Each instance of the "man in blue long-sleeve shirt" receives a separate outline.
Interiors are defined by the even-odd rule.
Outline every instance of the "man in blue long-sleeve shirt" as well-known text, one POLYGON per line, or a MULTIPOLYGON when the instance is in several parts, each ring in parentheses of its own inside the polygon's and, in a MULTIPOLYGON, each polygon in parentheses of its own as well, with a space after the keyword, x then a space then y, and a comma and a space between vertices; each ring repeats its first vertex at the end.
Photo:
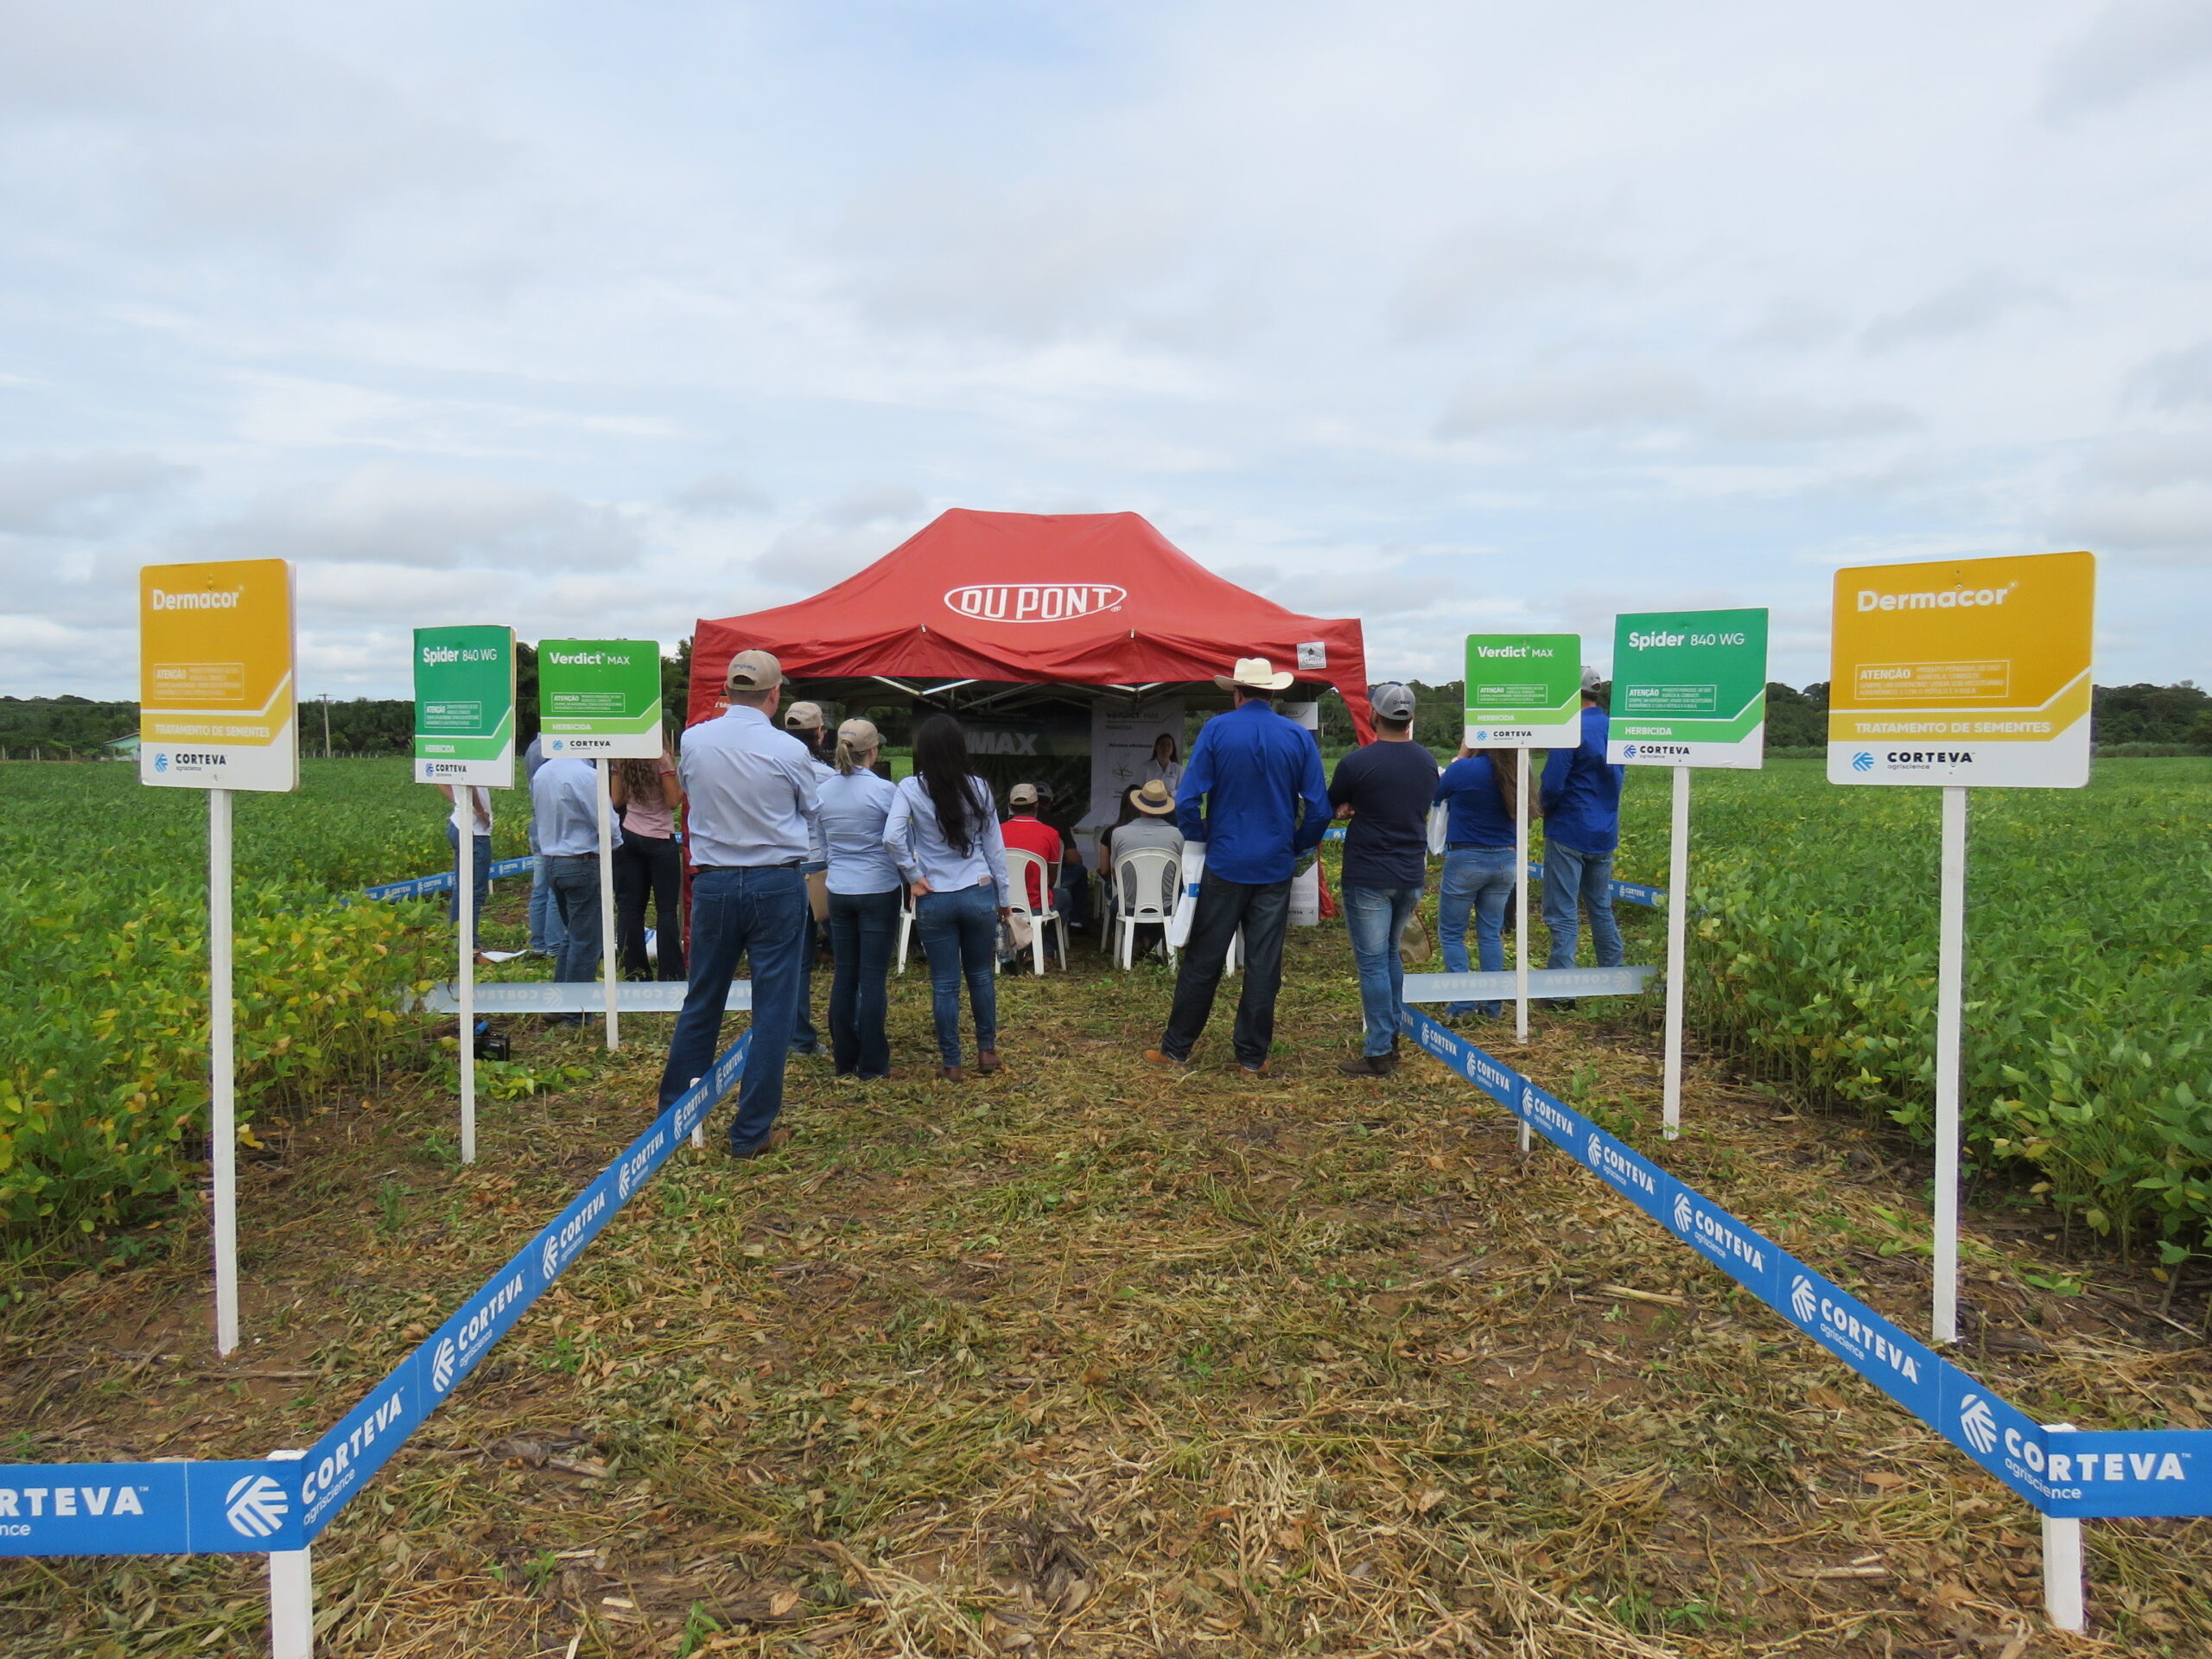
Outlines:
POLYGON ((1208 1020, 1230 944, 1241 927, 1244 939, 1244 976, 1232 1039, 1239 1065, 1249 1074, 1263 1074, 1271 1048, 1293 873, 1299 861, 1319 847, 1332 817, 1323 766, 1313 734, 1274 709, 1272 696, 1293 683, 1293 674, 1274 672, 1266 658, 1247 658, 1216 682, 1236 697, 1235 709, 1201 727, 1177 791, 1179 823, 1187 844, 1203 843, 1206 863, 1168 1020, 1158 1047, 1146 1051, 1148 1061, 1168 1067, 1185 1065, 1208 1020))
POLYGON ((1623 944, 1612 909, 1612 864, 1619 837, 1618 808, 1625 766, 1605 764, 1610 718, 1602 705, 1601 682, 1594 668, 1584 668, 1580 744, 1572 750, 1549 750, 1543 764, 1540 796, 1544 829, 1542 914, 1550 938, 1548 968, 1573 968, 1579 942, 1579 911, 1587 911, 1598 966, 1616 966, 1624 963, 1623 944))

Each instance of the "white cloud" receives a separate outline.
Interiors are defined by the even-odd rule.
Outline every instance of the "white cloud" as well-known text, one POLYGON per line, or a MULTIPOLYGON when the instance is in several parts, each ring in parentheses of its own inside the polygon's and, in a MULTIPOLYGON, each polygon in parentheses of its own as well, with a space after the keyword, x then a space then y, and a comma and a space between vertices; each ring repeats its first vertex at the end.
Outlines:
POLYGON ((643 538, 634 517, 619 509, 542 487, 508 484, 471 474, 446 474, 388 466, 364 467, 330 483, 297 486, 263 498, 235 518, 204 526, 195 538, 207 557, 289 557, 359 568, 393 566, 427 569, 487 569, 527 578, 551 570, 621 568, 638 559, 643 538))
POLYGON ((145 453, 98 453, 71 455, 33 454, 0 461, 0 531, 29 536, 99 536, 147 505, 175 492, 192 479, 195 470, 145 453))
POLYGON ((2060 118, 2097 111, 2123 103, 2142 92, 2199 73, 2212 61, 2212 11, 2197 0, 2115 0, 2105 9, 2088 31, 2054 56, 2046 73, 2043 105, 2047 113, 2060 118))
MULTIPOLYGON (((404 690, 404 630, 456 614, 511 619, 525 636, 613 631, 671 639, 696 619, 791 601, 880 555, 942 506, 1141 511, 1200 559, 1239 567, 1295 609, 1367 615, 1379 667, 1446 669, 1478 620, 1550 626, 1667 593, 1713 591, 1817 617, 1834 563, 2098 540, 2128 678, 2212 677, 2212 642, 2180 600, 2212 433, 2212 177, 2201 3, 1872 0, 1845 15, 1719 0, 1607 13, 1428 0, 1366 10, 1291 0, 1056 10, 994 0, 893 10, 861 29, 832 7, 648 8, 619 32, 574 10, 505 14, 410 0, 353 10, 88 1, 10 12, 0 86, 0 552, 15 557, 0 604, 24 632, 18 690, 128 690, 132 564, 232 548, 302 557, 303 630, 344 690, 404 690), (92 467, 64 487, 33 456, 92 467)), ((1825 671, 1796 628, 1776 645, 1783 678, 1825 671)))

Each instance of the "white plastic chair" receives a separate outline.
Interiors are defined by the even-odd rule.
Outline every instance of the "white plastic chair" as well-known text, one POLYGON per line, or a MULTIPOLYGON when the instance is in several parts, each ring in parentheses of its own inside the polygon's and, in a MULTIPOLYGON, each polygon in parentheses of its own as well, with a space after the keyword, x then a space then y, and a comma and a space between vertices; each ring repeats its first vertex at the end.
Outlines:
POLYGON ((906 969, 910 939, 916 924, 914 903, 910 888, 902 881, 899 887, 900 903, 896 957, 896 972, 902 976, 906 969))
POLYGON ((1006 855, 1007 899, 1009 911, 1027 915, 1030 920, 1033 972, 1040 977, 1046 971, 1045 928, 1047 925, 1058 924, 1061 961, 1067 963, 1067 931, 1065 918, 1052 904, 1052 870, 1044 859, 1033 853, 1017 849, 1007 849, 1006 855), (1030 903, 1028 874, 1033 868, 1039 881, 1039 903, 1033 907, 1030 903))
MULTIPOLYGON (((1121 966, 1126 971, 1133 969, 1135 929, 1141 925, 1158 925, 1165 931, 1180 883, 1180 861, 1178 855, 1161 848, 1139 849, 1123 855, 1115 863, 1112 897, 1114 919, 1118 925, 1118 947, 1121 966)), ((1175 963, 1178 954, 1172 945, 1166 947, 1169 963, 1175 963)))

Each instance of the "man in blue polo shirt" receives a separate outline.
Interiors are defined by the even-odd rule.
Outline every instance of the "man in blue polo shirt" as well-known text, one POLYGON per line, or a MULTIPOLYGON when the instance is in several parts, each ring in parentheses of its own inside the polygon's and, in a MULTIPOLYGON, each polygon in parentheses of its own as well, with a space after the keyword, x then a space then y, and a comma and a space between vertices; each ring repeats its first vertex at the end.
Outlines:
MULTIPOLYGON (((1587 912, 1598 966, 1618 966, 1624 961, 1622 940, 1612 911, 1612 864, 1619 837, 1619 802, 1626 767, 1605 763, 1610 720, 1603 705, 1602 682, 1594 667, 1584 667, 1580 743, 1575 748, 1548 751, 1543 766, 1540 797, 1544 829, 1542 915, 1550 939, 1548 968, 1573 968, 1579 939, 1579 910, 1587 912)), ((1573 999, 1554 999, 1554 1006, 1573 1007, 1573 999)))
POLYGON ((1231 675, 1214 677, 1236 697, 1235 708, 1202 726, 1177 791, 1179 817, 1186 843, 1204 843, 1205 867, 1168 1020, 1158 1046, 1145 1052, 1148 1062, 1176 1068, 1186 1064, 1208 1020, 1230 944, 1241 927, 1244 940, 1244 976, 1232 1038, 1239 1065, 1247 1074, 1264 1075, 1271 1046, 1288 911, 1290 882, 1298 862, 1319 847, 1331 818, 1326 781, 1315 738, 1306 728, 1276 712, 1271 700, 1295 677, 1259 658, 1238 660, 1231 675))

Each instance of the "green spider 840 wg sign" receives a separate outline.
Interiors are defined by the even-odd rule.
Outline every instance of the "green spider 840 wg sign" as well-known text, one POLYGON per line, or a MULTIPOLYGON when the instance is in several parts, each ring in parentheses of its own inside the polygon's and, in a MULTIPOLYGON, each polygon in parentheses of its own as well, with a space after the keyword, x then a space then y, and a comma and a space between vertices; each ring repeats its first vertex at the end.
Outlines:
POLYGON ((1763 766, 1769 613, 1764 608, 1620 615, 1617 617, 1607 759, 1614 764, 1757 768, 1763 766))

